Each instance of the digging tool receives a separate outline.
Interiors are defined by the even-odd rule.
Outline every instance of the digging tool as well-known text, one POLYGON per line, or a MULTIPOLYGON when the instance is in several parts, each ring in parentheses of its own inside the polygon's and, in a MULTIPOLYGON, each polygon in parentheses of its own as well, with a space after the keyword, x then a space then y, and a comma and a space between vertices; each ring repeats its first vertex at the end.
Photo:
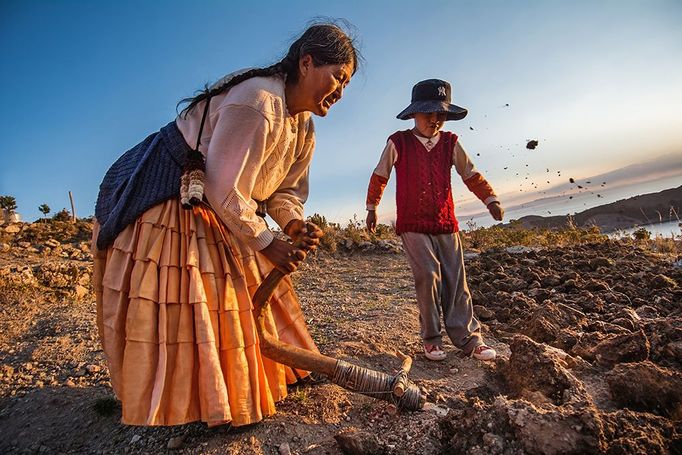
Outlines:
POLYGON ((412 358, 399 352, 398 357, 403 364, 399 373, 393 376, 297 347, 280 341, 267 331, 265 324, 265 310, 269 304, 270 297, 285 274, 277 269, 273 269, 263 281, 254 295, 253 300, 258 335, 260 340, 261 353, 270 359, 293 368, 310 371, 326 375, 334 383, 355 393, 359 393, 395 404, 398 408, 413 411, 423 409, 426 402, 425 396, 417 386, 409 380, 407 376, 412 364, 412 358))

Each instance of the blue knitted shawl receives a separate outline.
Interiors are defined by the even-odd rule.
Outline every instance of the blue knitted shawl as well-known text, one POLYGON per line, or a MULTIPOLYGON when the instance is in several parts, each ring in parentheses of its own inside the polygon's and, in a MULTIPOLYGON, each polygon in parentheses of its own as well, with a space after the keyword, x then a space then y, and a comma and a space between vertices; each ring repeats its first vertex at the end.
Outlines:
POLYGON ((135 221, 140 215, 153 206, 168 199, 179 197, 180 179, 185 158, 191 149, 173 121, 148 137, 124 154, 110 167, 101 184, 95 210, 95 216, 100 226, 97 242, 97 247, 102 250, 106 249, 124 228, 135 221))

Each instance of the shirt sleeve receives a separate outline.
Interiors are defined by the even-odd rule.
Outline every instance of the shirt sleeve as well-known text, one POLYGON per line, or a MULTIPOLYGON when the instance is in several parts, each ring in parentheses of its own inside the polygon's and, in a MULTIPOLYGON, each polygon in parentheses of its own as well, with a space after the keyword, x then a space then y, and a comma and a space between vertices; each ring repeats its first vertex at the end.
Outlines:
POLYGON ((393 167, 397 159, 397 150, 393 141, 389 139, 383 151, 380 159, 370 179, 366 201, 366 206, 367 210, 375 210, 381 200, 383 193, 388 181, 393 167))
POLYGON ((260 111, 244 105, 229 105, 217 111, 218 116, 208 149, 206 159, 206 187, 205 194, 209 202, 224 223, 228 225, 233 233, 255 250, 260 251, 271 243, 274 237, 263 219, 256 215, 257 204, 251 197, 257 175, 267 154, 269 139, 275 134, 271 122, 260 111))
POLYGON ((462 146, 459 140, 457 140, 453 149, 453 164, 456 170, 469 190, 486 205, 498 201, 493 189, 484 177, 478 171, 462 146))
POLYGON ((308 129, 303 147, 299 157, 293 164, 290 169, 285 178, 278 188, 267 200, 267 212, 280 227, 283 231, 289 222, 295 219, 304 219, 304 210, 303 205, 308 198, 309 190, 309 169, 312 158, 315 145, 315 138, 312 120, 309 120, 308 129))

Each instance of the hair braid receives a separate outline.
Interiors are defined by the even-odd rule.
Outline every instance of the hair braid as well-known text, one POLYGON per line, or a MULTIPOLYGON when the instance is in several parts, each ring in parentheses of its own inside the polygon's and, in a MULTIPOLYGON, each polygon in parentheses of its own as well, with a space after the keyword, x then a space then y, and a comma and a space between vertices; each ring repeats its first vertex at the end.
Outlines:
POLYGON ((244 81, 254 77, 269 77, 278 74, 284 74, 282 61, 265 68, 255 68, 239 74, 218 85, 212 87, 206 84, 203 90, 194 97, 185 98, 178 103, 178 106, 183 103, 190 103, 181 111, 180 115, 186 117, 198 104, 207 99, 222 93, 244 81))

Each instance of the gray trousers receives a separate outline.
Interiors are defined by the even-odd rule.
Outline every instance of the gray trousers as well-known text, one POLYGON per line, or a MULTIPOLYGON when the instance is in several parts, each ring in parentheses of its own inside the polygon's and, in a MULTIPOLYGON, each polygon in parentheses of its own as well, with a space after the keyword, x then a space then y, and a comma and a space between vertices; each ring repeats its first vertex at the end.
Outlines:
POLYGON ((480 332, 480 324, 474 316, 471 296, 466 280, 462 247, 458 233, 434 235, 408 232, 401 234, 403 245, 415 279, 416 295, 420 313, 421 336, 424 343, 441 345, 442 341, 440 320, 442 312, 445 329, 453 344, 468 354, 477 346, 483 344, 480 332))

